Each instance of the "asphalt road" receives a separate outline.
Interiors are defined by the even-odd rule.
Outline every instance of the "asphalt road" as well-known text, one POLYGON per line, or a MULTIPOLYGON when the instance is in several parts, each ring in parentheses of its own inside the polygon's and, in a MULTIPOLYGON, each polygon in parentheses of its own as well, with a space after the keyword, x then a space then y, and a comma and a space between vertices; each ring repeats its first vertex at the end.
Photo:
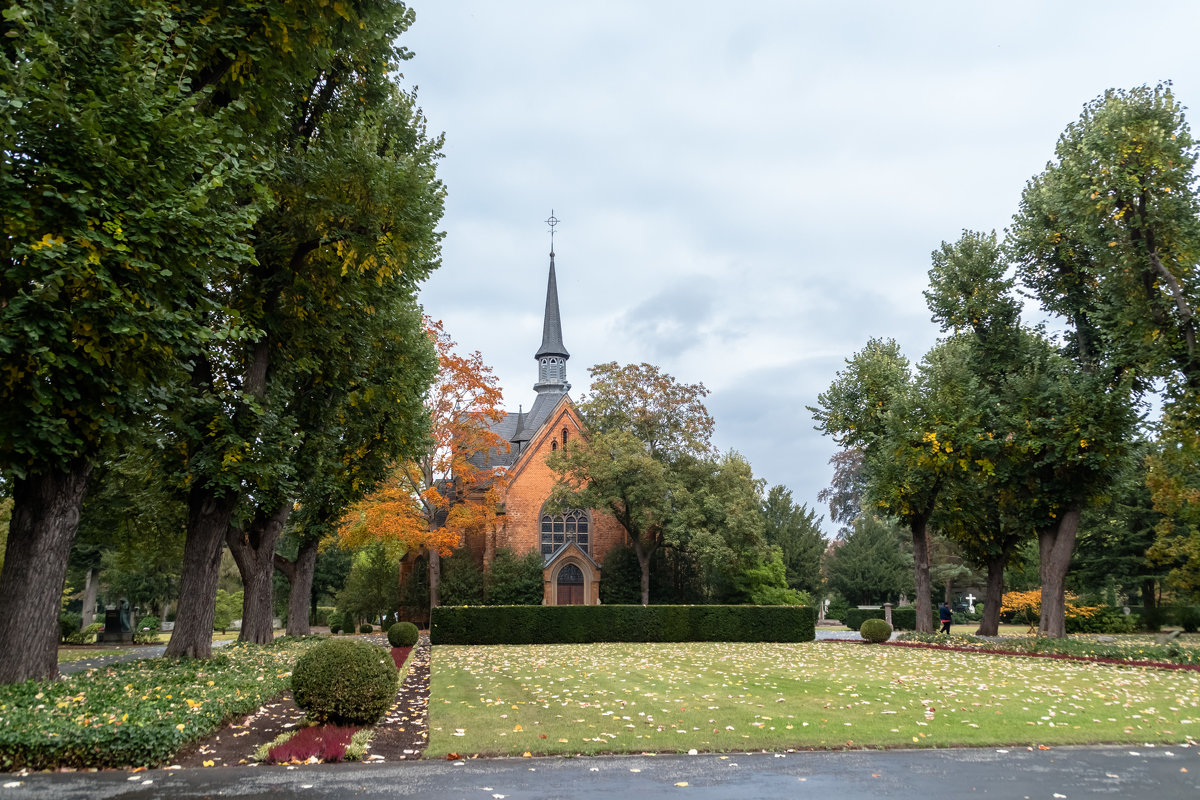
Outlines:
POLYGON ((644 800, 667 797, 685 800, 811 798, 822 800, 856 800, 990 797, 1020 800, 1145 797, 1154 800, 1195 800, 1200 797, 1200 746, 1058 748, 1042 751, 1023 748, 766 754, 623 756, 532 759, 489 759, 386 764, 155 770, 134 774, 119 772, 0 775, 0 795, 4 800, 138 798, 410 798, 429 800, 526 800, 534 798, 570 798, 574 800, 644 800))

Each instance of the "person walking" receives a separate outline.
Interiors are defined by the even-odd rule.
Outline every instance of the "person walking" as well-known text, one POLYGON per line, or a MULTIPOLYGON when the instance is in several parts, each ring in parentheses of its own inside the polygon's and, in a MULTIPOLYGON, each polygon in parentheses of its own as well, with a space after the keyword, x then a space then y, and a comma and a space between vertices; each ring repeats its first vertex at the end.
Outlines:
POLYGON ((940 633, 950 635, 950 628, 952 621, 952 612, 946 603, 942 602, 939 611, 939 616, 941 623, 940 633))

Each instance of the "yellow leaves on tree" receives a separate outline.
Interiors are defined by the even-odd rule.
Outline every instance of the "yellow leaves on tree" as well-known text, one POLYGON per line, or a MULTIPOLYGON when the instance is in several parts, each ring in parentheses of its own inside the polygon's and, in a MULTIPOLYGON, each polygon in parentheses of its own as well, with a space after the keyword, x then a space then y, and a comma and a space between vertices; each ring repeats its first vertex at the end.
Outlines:
POLYGON ((494 522, 505 479, 503 468, 493 464, 495 454, 507 452, 509 443, 490 429, 503 415, 499 382, 477 351, 464 356, 455 352, 455 343, 439 323, 426 318, 426 332, 437 348, 440 372, 424 403, 430 417, 430 444, 421 458, 396 465, 388 483, 356 504, 343 520, 338 535, 344 546, 355 547, 377 539, 397 541, 409 549, 428 549, 444 557, 461 544, 463 535, 485 529, 494 522))
MULTIPOLYGON (((1011 613, 1013 620, 1036 626, 1040 618, 1042 594, 1041 589, 1029 591, 1005 593, 1002 598, 1001 613, 1011 613)), ((1066 603, 1064 612, 1067 619, 1089 619, 1104 611, 1104 606, 1080 606, 1073 603, 1077 598, 1072 592, 1065 592, 1064 596, 1066 603)))

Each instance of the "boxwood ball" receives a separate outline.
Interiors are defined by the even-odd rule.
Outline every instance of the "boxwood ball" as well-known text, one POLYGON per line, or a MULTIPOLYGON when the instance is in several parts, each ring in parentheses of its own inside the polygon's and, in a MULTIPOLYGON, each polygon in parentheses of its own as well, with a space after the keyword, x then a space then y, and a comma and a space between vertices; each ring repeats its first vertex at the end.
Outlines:
POLYGON ((328 639, 314 646, 297 661, 292 676, 292 690, 296 704, 307 712, 309 719, 322 723, 368 725, 381 719, 394 700, 398 687, 398 672, 389 653, 376 645, 358 639, 328 639))

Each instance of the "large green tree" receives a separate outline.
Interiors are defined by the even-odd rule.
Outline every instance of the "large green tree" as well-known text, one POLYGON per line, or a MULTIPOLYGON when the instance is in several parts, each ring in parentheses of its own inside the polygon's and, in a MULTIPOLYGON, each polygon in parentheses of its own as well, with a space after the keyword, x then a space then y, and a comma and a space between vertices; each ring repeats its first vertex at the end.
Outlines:
POLYGON ((910 592, 913 587, 912 555, 905 545, 906 534, 903 528, 873 515, 863 515, 858 518, 847 536, 833 545, 825 558, 824 569, 828 577, 828 587, 851 603, 858 605, 897 601, 900 595, 910 592))
MULTIPOLYGON (((1069 328, 1066 355, 1078 371, 1064 397, 1086 394, 1094 422, 1091 433, 1105 433, 1104 438, 1079 438, 1090 446, 1059 454, 1067 460, 1043 473, 1064 498, 1057 525, 1039 528, 1043 554, 1061 550, 1046 533, 1076 525, 1087 495, 1102 489, 1121 470, 1105 459, 1121 460, 1116 446, 1132 431, 1129 391, 1148 391, 1155 375, 1164 379, 1167 389, 1166 417, 1187 416, 1200 380, 1195 341, 1196 266, 1200 248, 1200 208, 1194 191, 1196 147, 1168 85, 1110 92, 1086 106, 1079 120, 1068 127, 1059 140, 1053 161, 1027 184, 1010 235, 1010 251, 1022 281, 1035 293, 1045 309, 1064 318, 1069 328)), ((1165 477, 1159 489, 1189 481, 1196 462, 1165 477)), ((1048 612, 1058 613, 1043 600, 1043 630, 1048 612)), ((1059 443, 1073 441, 1072 431, 1062 431, 1059 443)))
POLYGON ((967 440, 978 423, 978 410, 970 405, 968 392, 969 376, 960 343, 953 340, 940 344, 928 353, 914 373, 894 341, 871 340, 864 349, 852 357, 827 390, 818 396, 819 408, 811 408, 820 429, 831 435, 840 446, 862 450, 867 477, 867 498, 869 506, 905 524, 911 533, 918 631, 932 631, 931 584, 929 568, 929 525, 943 490, 961 475, 965 454, 956 450, 955 443, 967 440))
POLYGON ((9 5, 0 21, 0 153, 0 213, 6 232, 0 243, 0 402, 8 411, 0 421, 0 471, 12 482, 13 518, 0 585, 0 683, 54 675, 56 664, 53 627, 29 621, 53 619, 88 480, 106 445, 140 422, 143 411, 166 411, 172 404, 172 381, 202 336, 234 337, 245 329, 237 317, 217 314, 204 295, 223 273, 249 267, 255 259, 248 237, 262 197, 257 187, 270 169, 267 140, 279 121, 278 89, 322 42, 339 15, 321 2, 197 2, 182 6, 158 0, 44 0, 9 5))
POLYGON ((960 378, 968 393, 967 404, 978 410, 977 427, 964 430, 965 437, 956 443, 964 473, 949 487, 934 521, 938 528, 958 546, 970 562, 986 570, 985 610, 978 633, 997 635, 1005 569, 1012 562, 1017 547, 1036 525, 1023 508, 1026 498, 1020 488, 1028 480, 1022 471, 1031 463, 1019 445, 1023 440, 1022 420, 1007 418, 1004 411, 1012 406, 1012 393, 1026 390, 1026 382, 1016 377, 1041 362, 1032 353, 1048 354, 1050 348, 1040 336, 1021 327, 1019 304, 996 235, 965 231, 956 243, 943 242, 932 254, 929 289, 924 293, 936 323, 957 337, 967 372, 960 378))
POLYGON ((822 587, 820 565, 827 543, 821 531, 821 518, 804 503, 796 504, 793 499, 791 490, 781 484, 772 487, 763 499, 761 507, 764 521, 764 535, 767 543, 780 548, 786 572, 787 585, 791 588, 818 596, 822 587))
POLYGON ((549 457, 547 463, 561 476, 553 497, 564 507, 593 508, 612 514, 627 530, 641 567, 641 603, 649 604, 651 563, 656 550, 665 544, 682 545, 681 537, 690 533, 683 521, 688 513, 687 500, 698 463, 710 457, 713 422, 702 402, 708 391, 702 384, 684 384, 650 364, 620 366, 613 362, 590 367, 592 382, 590 393, 579 406, 589 431, 549 457))
MULTIPOLYGON (((298 424, 307 391, 343 392, 348 387, 312 387, 314 380, 348 378, 367 368, 360 358, 371 351, 369 340, 339 347, 337 342, 377 334, 381 314, 410 342, 424 338, 416 313, 396 314, 397 305, 413 308, 415 288, 437 264, 442 192, 433 172, 440 142, 428 140, 413 98, 395 87, 394 71, 405 54, 395 42, 412 21, 413 13, 398 2, 366 2, 342 6, 346 24, 338 24, 286 98, 290 106, 281 132, 270 207, 255 224, 255 266, 232 275, 216 289, 220 304, 253 325, 256 334, 232 347, 214 344, 192 361, 190 407, 179 434, 189 451, 190 512, 179 615, 167 655, 207 657, 215 583, 215 557, 228 539, 246 582, 243 639, 269 642, 275 546, 298 492, 295 455, 305 434, 298 424), (239 516, 238 507, 249 497, 254 500, 239 516)), ((403 402, 423 395, 419 379, 413 386, 381 392, 403 402)), ((416 419, 412 402, 391 408, 400 419, 416 419)))
POLYGON ((389 311, 386 304, 339 335, 325 337, 326 346, 343 350, 343 359, 322 359, 330 369, 310 376, 309 384, 293 395, 293 407, 304 438, 294 455, 293 467, 297 488, 297 506, 290 518, 290 535, 295 545, 295 553, 275 553, 274 564, 289 580, 288 634, 301 636, 308 632, 306 609, 316 604, 313 584, 319 548, 332 546, 339 523, 349 506, 379 485, 397 459, 408 458, 425 446, 426 417, 422 403, 423 389, 436 373, 436 357, 427 337, 422 334, 419 310, 401 300, 389 311))

